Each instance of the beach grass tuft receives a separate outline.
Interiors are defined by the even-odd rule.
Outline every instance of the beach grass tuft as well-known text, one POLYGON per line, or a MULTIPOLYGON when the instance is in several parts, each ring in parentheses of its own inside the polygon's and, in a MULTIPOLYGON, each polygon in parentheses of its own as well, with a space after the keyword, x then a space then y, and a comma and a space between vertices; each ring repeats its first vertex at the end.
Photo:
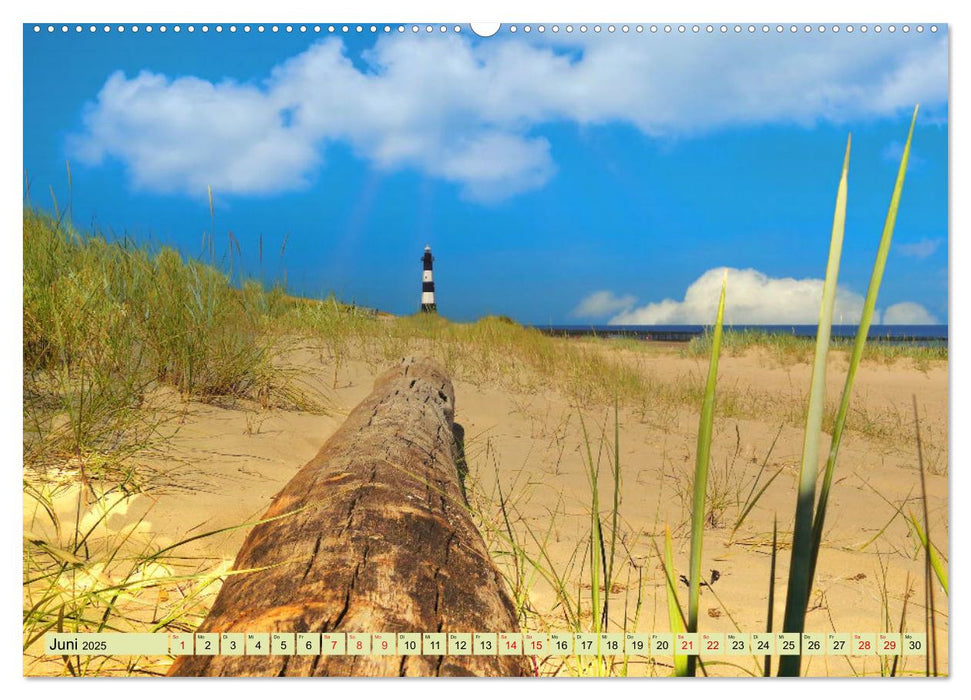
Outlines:
MULTIPOLYGON (((801 634, 804 630, 806 614, 817 562, 833 476, 857 367, 861 358, 881 281, 902 191, 918 109, 915 108, 899 168, 870 283, 833 434, 818 503, 816 499, 817 459, 822 430, 825 384, 826 361, 846 215, 847 187, 850 147, 849 138, 838 189, 829 256, 821 306, 813 373, 800 474, 785 608, 784 631, 801 634)), ((780 658, 779 676, 799 676, 801 656, 785 656, 780 658)))
MULTIPOLYGON (((722 284, 716 319, 712 337, 711 353, 703 403, 700 411, 693 490, 690 563, 687 632, 694 633, 698 631, 698 613, 701 583, 702 554, 706 514, 708 510, 707 489, 715 405, 715 398, 725 305, 727 280, 727 270, 722 284)), ((694 676, 697 657, 689 655, 686 672, 694 676)))

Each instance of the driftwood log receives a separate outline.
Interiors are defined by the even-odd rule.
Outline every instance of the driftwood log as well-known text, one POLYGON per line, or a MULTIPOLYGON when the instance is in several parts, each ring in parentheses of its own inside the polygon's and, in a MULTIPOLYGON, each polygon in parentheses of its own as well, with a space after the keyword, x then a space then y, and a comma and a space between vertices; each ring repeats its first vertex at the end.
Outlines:
MULTIPOLYGON (((406 358, 376 380, 372 393, 352 411, 340 428, 278 494, 262 519, 285 516, 253 527, 235 560, 234 570, 269 567, 257 572, 228 576, 200 632, 488 632, 520 630, 511 600, 467 508, 455 461, 462 455, 454 435, 454 396, 452 384, 442 368, 428 359, 406 358)), ((515 676, 530 674, 527 658, 511 656, 220 656, 178 656, 168 675, 189 676, 434 676, 468 675, 515 676)))

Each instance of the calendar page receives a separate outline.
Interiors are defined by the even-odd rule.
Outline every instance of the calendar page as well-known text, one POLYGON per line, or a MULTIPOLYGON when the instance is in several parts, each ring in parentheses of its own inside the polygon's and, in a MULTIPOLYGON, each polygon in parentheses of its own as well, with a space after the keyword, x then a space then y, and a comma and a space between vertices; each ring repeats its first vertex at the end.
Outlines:
MULTIPOLYGON (((123 21, 104 15, 24 19, 22 220, 23 676, 36 677, 760 677, 923 678, 949 675, 949 27, 947 22, 774 22, 770 11, 726 21, 651 21, 649 8, 578 23, 551 10, 526 22, 409 21, 406 4, 381 20, 333 21, 324 5, 306 5, 305 21, 276 21, 268 4, 264 22, 239 21, 224 7, 207 21, 123 21)), ((939 19, 914 6, 903 19, 939 19)))

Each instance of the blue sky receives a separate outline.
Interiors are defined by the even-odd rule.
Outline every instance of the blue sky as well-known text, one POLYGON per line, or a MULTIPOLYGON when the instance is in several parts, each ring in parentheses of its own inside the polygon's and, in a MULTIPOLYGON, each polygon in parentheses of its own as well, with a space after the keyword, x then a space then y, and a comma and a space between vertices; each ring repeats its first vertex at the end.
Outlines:
POLYGON ((485 40, 461 34, 228 33, 35 33, 24 29, 24 157, 34 205, 51 208, 50 186, 80 227, 178 247, 187 255, 199 255, 202 233, 210 228, 206 186, 214 187, 217 250, 224 250, 230 229, 242 246, 244 270, 269 282, 285 275, 292 292, 327 294, 401 314, 414 312, 419 302, 422 247, 433 246, 440 311, 459 321, 497 312, 531 323, 694 323, 711 321, 722 268, 729 267, 729 322, 813 322, 816 312, 846 134, 853 133, 847 229, 837 313, 848 324, 858 316, 914 102, 922 103, 905 191, 879 304, 885 322, 947 321, 947 50, 945 33, 731 35, 501 33, 485 40), (72 188, 68 194, 65 160, 71 160, 72 188))

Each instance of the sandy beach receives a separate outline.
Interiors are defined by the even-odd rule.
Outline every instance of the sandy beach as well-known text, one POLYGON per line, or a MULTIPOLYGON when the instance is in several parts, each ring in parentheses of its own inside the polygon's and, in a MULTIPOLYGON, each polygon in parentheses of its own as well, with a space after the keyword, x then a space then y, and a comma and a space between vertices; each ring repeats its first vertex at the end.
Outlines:
MULTIPOLYGON (((911 396, 918 398, 932 541, 947 553, 947 362, 921 366, 905 358, 889 363, 865 361, 857 377, 849 430, 845 433, 806 629, 822 633, 897 630, 905 604, 905 630, 924 630, 924 562, 919 543, 904 516, 920 512, 920 485, 911 396)), ((502 539, 501 491, 512 531, 524 551, 554 569, 589 622, 589 586, 582 567, 590 522, 590 493, 579 411, 601 461, 601 493, 613 491, 610 453, 615 429, 613 406, 586 405, 580 410, 568 396, 540 384, 516 390, 464 375, 455 379, 456 421, 465 428, 470 502, 484 536, 521 612, 524 630, 569 631, 562 601, 546 577, 512 555, 502 539)), ((344 362, 332 389, 333 360, 310 350, 296 350, 288 359, 309 386, 327 399, 327 415, 263 408, 251 401, 222 406, 195 402, 184 404, 161 453, 140 456, 139 463, 155 473, 145 489, 104 521, 109 531, 137 533, 128 544, 163 546, 201 534, 257 520, 278 492, 342 422, 342 417, 370 392, 377 367, 357 360, 344 362)), ((701 591, 701 631, 765 631, 773 519, 778 518, 777 600, 784 595, 803 430, 795 417, 804 403, 811 371, 806 361, 787 362, 760 348, 722 357, 712 457, 703 570, 711 585, 701 591), (779 472, 736 531, 734 526, 752 495, 779 472)), ((618 568, 610 594, 609 630, 668 631, 664 576, 658 553, 667 526, 673 535, 675 571, 687 574, 691 491, 698 417, 696 409, 666 401, 619 409, 620 466, 618 568)), ((708 360, 686 356, 679 345, 646 344, 643 348, 612 347, 608 342, 591 348, 669 384, 702 383, 708 360)), ((248 530, 239 528, 179 545, 171 570, 226 571, 248 530)), ((805 657, 803 673, 810 675, 879 675, 879 657, 805 657)), ((192 587, 185 583, 166 595, 146 590, 133 608, 150 617, 192 587)), ((838 352, 829 360, 828 401, 836 401, 841 390, 847 360, 838 352)), ((947 669, 947 597, 937 591, 939 662, 947 669)), ((732 666, 712 667, 713 675, 759 674, 761 659, 743 657, 732 666)), ((204 615, 220 585, 216 582, 191 599, 186 620, 204 615)), ((29 649, 25 655, 25 673, 64 673, 62 663, 36 661, 29 649)), ((661 658, 657 664, 632 660, 626 670, 630 675, 668 675, 661 658)), ((560 657, 537 660, 541 674, 579 672, 560 657)), ((76 510, 77 488, 65 490, 56 502, 63 518, 76 510)), ((37 528, 36 503, 25 497, 24 529, 37 528)), ((903 673, 923 673, 923 659, 904 660, 903 673)), ((781 607, 777 605, 772 629, 781 630, 781 607)), ((166 658, 145 665, 162 673, 166 658)), ((828 453, 828 434, 819 454, 828 453)))

